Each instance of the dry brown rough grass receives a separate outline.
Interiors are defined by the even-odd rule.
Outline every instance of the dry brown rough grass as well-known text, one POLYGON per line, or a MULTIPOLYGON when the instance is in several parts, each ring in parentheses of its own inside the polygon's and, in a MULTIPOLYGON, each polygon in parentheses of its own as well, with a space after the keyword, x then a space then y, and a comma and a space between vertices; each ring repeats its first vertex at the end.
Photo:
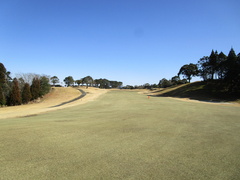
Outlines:
POLYGON ((19 106, 7 107, 0 108, 0 119, 10 118, 17 117, 29 116, 37 114, 64 108, 69 107, 75 106, 81 104, 83 104, 87 102, 92 101, 99 97, 101 95, 107 92, 109 90, 94 88, 90 87, 87 89, 83 87, 82 88, 62 87, 54 87, 52 91, 48 94, 38 103, 23 105, 19 106), (81 99, 75 101, 58 107, 53 107, 62 103, 70 101, 80 96, 81 92, 77 89, 81 89, 84 90, 87 94, 86 96, 81 99))

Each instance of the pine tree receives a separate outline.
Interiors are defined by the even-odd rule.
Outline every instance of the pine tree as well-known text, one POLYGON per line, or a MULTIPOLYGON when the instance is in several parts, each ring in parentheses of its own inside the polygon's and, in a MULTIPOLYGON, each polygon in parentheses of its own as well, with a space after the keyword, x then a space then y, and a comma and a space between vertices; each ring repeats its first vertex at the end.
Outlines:
POLYGON ((6 73, 6 69, 2 63, 0 63, 0 106, 4 106, 6 103, 6 101, 3 90, 3 86, 6 81, 5 74, 6 73))
POLYGON ((14 78, 13 83, 12 90, 10 94, 9 101, 8 103, 10 106, 21 105, 22 102, 20 92, 18 81, 16 78, 14 78))
POLYGON ((25 83, 23 88, 22 95, 22 101, 25 105, 26 104, 30 101, 32 97, 30 89, 30 85, 27 83, 25 83))
POLYGON ((2 87, 0 85, 0 106, 2 106, 6 105, 6 99, 4 95, 2 87))
POLYGON ((238 70, 237 59, 237 55, 236 55, 234 50, 233 49, 232 47, 228 55, 226 63, 226 71, 227 69, 226 75, 226 79, 230 81, 232 81, 237 75, 238 70))
POLYGON ((2 63, 0 63, 0 85, 4 84, 6 81, 6 69, 2 63))
POLYGON ((223 52, 220 52, 219 56, 218 54, 218 77, 219 79, 223 79, 225 75, 226 71, 226 66, 225 68, 226 64, 225 66, 227 58, 227 57, 223 52))
POLYGON ((217 67, 218 52, 216 50, 214 53, 213 49, 209 57, 209 65, 208 63, 209 67, 211 76, 211 79, 214 79, 214 75, 216 71, 217 67))
POLYGON ((39 98, 40 96, 40 80, 38 78, 34 78, 32 82, 31 89, 32 98, 33 100, 39 98))

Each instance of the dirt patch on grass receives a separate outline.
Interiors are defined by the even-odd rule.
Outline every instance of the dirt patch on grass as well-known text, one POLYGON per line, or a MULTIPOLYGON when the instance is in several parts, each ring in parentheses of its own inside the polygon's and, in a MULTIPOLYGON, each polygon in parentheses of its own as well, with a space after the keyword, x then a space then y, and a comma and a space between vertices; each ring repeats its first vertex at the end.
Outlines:
POLYGON ((83 88, 61 87, 54 87, 50 93, 45 96, 40 101, 36 103, 18 106, 0 108, 0 119, 10 118, 17 117, 27 117, 41 113, 54 110, 61 109, 78 105, 86 103, 90 101, 92 101, 99 97, 100 95, 104 94, 109 90, 89 87, 88 89, 83 88), (81 90, 85 92, 86 94, 84 97, 80 98, 82 94, 81 90))

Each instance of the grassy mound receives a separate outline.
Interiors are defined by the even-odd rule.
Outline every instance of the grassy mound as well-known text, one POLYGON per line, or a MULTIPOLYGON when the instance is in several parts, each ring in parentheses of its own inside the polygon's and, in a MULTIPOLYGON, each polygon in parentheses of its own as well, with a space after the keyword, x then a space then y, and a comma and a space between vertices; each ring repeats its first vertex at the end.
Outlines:
POLYGON ((232 94, 228 93, 224 86, 219 82, 218 81, 206 82, 200 81, 202 82, 195 82, 188 84, 180 85, 163 89, 155 92, 155 95, 160 96, 177 97, 182 98, 186 98, 198 100, 211 101, 217 101, 215 102, 222 101, 234 101, 239 103, 240 101, 240 96, 235 94, 232 94))

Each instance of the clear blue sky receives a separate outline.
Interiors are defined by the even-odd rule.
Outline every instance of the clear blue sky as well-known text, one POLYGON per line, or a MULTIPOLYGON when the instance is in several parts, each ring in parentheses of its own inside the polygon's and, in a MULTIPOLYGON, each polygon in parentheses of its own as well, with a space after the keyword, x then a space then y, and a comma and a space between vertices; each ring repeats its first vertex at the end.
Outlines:
POLYGON ((212 49, 222 51, 227 55, 232 46, 236 53, 240 53, 240 0, 234 0, 111 0, 0 0, 0 60, 14 77, 16 73, 36 73, 59 77, 61 81, 68 76, 72 76, 76 80, 88 75, 95 79, 104 78, 121 81, 126 85, 140 85, 146 83, 158 83, 160 79, 165 78, 169 79, 177 74, 182 65, 190 63, 196 63, 202 56, 209 55, 212 49))

